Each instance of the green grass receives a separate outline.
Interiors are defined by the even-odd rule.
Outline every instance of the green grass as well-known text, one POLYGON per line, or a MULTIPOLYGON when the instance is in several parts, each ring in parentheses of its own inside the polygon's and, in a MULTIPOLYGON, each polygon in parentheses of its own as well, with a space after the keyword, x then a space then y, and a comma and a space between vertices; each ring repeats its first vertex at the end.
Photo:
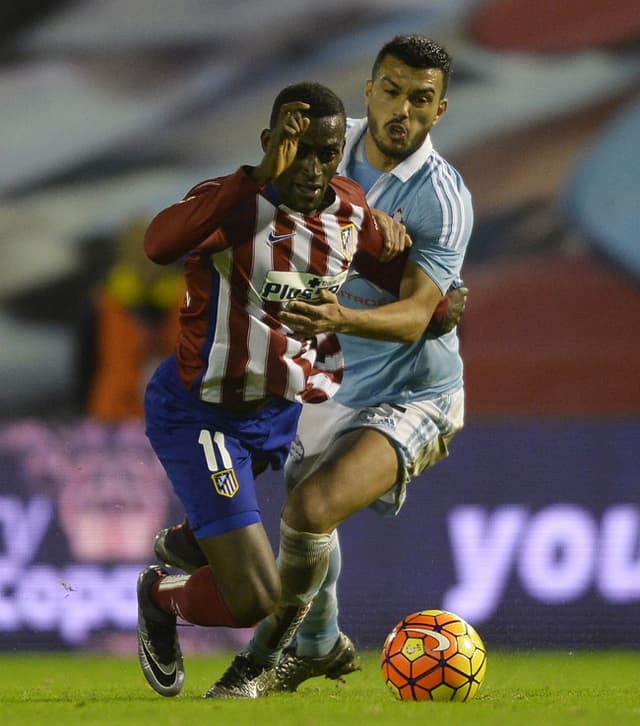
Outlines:
POLYGON ((349 676, 344 684, 317 678, 308 682, 295 694, 278 694, 256 701, 222 701, 202 700, 201 695, 228 665, 231 655, 187 657, 187 678, 181 696, 166 700, 149 689, 134 658, 70 655, 4 655, 0 657, 0 725, 47 724, 163 725, 270 726, 323 726, 418 723, 433 726, 529 724, 640 724, 639 653, 610 651, 590 653, 490 652, 486 681, 475 700, 467 703, 402 703, 394 700, 383 685, 376 652, 363 655, 364 671, 349 676))

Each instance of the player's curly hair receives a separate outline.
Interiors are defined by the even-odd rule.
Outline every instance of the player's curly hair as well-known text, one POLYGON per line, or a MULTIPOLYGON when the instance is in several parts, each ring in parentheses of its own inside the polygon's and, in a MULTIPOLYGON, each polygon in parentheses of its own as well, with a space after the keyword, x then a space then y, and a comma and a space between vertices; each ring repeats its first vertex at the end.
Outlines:
POLYGON ((372 70, 372 79, 376 78, 380 65, 386 56, 392 55, 407 65, 416 68, 428 68, 441 69, 443 76, 443 88, 442 97, 446 95, 449 77, 452 71, 452 60, 446 49, 435 41, 425 36, 418 34, 405 34, 396 36, 382 47, 375 58, 372 70))
POLYGON ((282 89, 275 98, 272 108, 270 119, 270 127, 273 128, 276 123, 280 107, 287 102, 300 101, 309 104, 309 110, 305 111, 305 115, 315 118, 320 118, 328 116, 341 116, 346 121, 346 112, 342 100, 329 88, 319 83, 310 81, 305 81, 290 85, 282 89))

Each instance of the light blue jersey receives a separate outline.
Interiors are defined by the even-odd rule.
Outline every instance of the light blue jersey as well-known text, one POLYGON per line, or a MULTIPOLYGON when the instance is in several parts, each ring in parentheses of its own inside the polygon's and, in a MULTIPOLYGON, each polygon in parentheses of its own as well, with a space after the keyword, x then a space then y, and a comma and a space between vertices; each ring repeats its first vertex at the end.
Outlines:
MULTIPOLYGON (((404 223, 413 241, 409 256, 436 284, 443 294, 460 279, 463 260, 471 233, 473 218, 471 196, 457 171, 434 150, 429 136, 418 150, 387 173, 376 174, 363 155, 363 136, 366 130, 366 119, 349 120, 344 157, 337 173, 353 178, 366 188, 368 205, 383 210, 404 223)), ((415 344, 403 344, 339 335, 345 358, 345 376, 336 398, 340 403, 353 407, 364 407, 384 402, 402 403, 419 401, 457 390, 463 386, 463 367, 456 330, 438 338, 426 333, 415 344)), ((396 297, 361 276, 354 276, 342 286, 340 302, 347 307, 368 308, 395 301, 396 297)))
MULTIPOLYGON (((448 445, 464 424, 463 368, 455 330, 436 339, 426 332, 416 344, 403 344, 339 335, 345 358, 344 380, 335 398, 320 404, 303 406, 297 434, 286 464, 287 483, 290 488, 308 479, 327 457, 342 456, 333 446, 340 436, 367 428, 383 434, 398 453, 397 483, 371 505, 379 514, 394 515, 402 508, 409 482, 448 455, 448 445)), ((354 179, 366 190, 368 204, 404 221, 414 243, 407 257, 422 268, 444 294, 458 279, 471 232, 473 218, 470 195, 456 170, 433 150, 430 139, 389 173, 381 173, 366 162, 361 141, 366 130, 366 119, 349 123, 344 156, 338 172, 354 179)), ((332 550, 326 577, 297 633, 296 655, 307 658, 324 658, 336 648, 344 647, 346 636, 340 634, 336 586, 342 565, 339 543, 332 550)), ((384 265, 376 263, 366 273, 371 280, 356 274, 342 286, 339 299, 347 307, 372 308, 398 299, 388 290, 398 290, 403 268, 403 259, 384 265)), ((259 624, 249 649, 264 655, 269 654, 269 628, 259 624)))

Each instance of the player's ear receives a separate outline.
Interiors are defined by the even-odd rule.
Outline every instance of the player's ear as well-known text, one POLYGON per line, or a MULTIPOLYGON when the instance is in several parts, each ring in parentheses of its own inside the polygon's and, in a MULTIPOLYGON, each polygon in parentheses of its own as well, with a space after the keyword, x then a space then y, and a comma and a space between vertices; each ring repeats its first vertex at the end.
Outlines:
POLYGON ((438 111, 434 120, 433 125, 437 124, 442 117, 446 111, 448 106, 448 102, 446 98, 443 98, 439 103, 438 107, 438 111))
POLYGON ((271 129, 263 129, 260 136, 262 151, 266 152, 270 138, 271 134, 271 129))
POLYGON ((366 81, 365 87, 365 91, 364 95, 366 100, 368 101, 372 91, 373 81, 370 79, 366 81))

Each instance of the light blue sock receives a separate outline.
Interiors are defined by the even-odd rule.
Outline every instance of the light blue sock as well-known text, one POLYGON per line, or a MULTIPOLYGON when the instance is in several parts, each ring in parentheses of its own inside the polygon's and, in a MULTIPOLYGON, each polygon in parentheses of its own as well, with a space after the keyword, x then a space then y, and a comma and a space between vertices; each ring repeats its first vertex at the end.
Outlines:
POLYGON ((327 655, 336 642, 340 632, 338 621, 337 583, 341 570, 341 550, 339 540, 331 553, 328 571, 321 588, 314 599, 310 609, 299 628, 296 637, 297 646, 296 651, 297 655, 316 657, 327 655))
POLYGON ((257 661, 269 665, 275 664, 279 658, 282 650, 288 643, 309 610, 312 601, 325 579, 333 551, 338 545, 337 530, 328 535, 302 532, 292 529, 281 519, 280 528, 280 548, 277 562, 280 574, 282 587, 281 597, 273 612, 262 620, 256 628, 248 648, 257 661))

